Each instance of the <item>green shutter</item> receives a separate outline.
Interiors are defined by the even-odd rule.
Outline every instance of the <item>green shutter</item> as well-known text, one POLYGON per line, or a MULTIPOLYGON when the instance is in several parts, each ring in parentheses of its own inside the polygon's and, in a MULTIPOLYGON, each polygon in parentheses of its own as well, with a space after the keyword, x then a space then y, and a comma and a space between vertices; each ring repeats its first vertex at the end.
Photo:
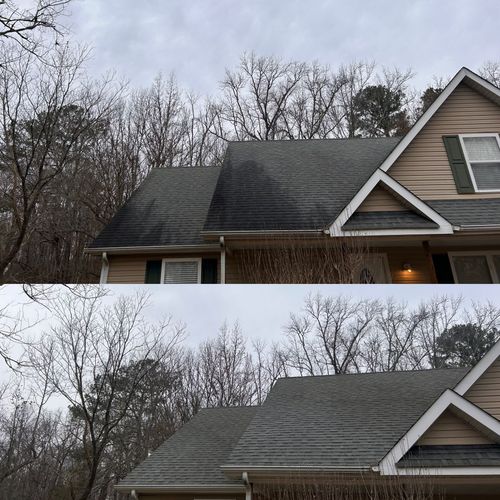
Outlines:
POLYGON ((146 263, 145 284, 159 284, 161 281, 161 276, 162 260, 148 260, 146 263))
POLYGON ((202 261, 202 270, 201 283, 210 284, 217 283, 217 269, 218 259, 209 258, 203 258, 202 261))
POLYGON ((447 152, 448 158, 458 192, 463 194, 474 193, 474 187, 471 179, 466 161, 462 149, 460 141, 458 136, 443 136, 444 144, 447 152))

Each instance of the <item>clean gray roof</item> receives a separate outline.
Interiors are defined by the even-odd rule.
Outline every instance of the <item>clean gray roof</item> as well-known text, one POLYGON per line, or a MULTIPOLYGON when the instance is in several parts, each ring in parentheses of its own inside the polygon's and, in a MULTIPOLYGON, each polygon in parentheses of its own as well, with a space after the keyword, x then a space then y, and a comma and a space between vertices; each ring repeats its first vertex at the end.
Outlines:
POLYGON ((171 437, 156 449, 151 455, 128 474, 119 484, 122 487, 129 485, 136 486, 209 485, 219 486, 242 485, 241 481, 235 481, 228 478, 220 469, 220 465, 226 460, 237 441, 256 412, 258 407, 231 407, 223 408, 203 409, 171 437))
POLYGON ((448 220, 452 224, 464 226, 469 225, 500 225, 500 198, 495 199, 473 199, 469 200, 465 199, 457 200, 442 200, 426 201, 426 203, 448 220))
POLYGON ((373 138, 369 139, 342 139, 232 142, 228 146, 221 174, 218 181, 204 228, 205 231, 298 230, 319 230, 328 227, 397 144, 399 138, 373 138))
POLYGON ((275 385, 265 402, 247 428, 225 464, 235 466, 296 466, 363 467, 376 465, 445 389, 453 387, 466 373, 467 369, 446 369, 418 371, 348 375, 341 375, 280 379, 275 385))
POLYGON ((169 167, 153 169, 142 184, 134 193, 127 203, 122 207, 88 248, 95 248, 138 246, 182 245, 196 245, 204 242, 200 236, 221 167, 169 167))
POLYGON ((443 467, 466 466, 498 466, 500 463, 500 445, 495 444, 489 445, 455 445, 413 446, 407 453, 397 464, 398 467, 443 467))
POLYGON ((406 228, 417 229, 434 229, 440 226, 426 217, 411 211, 378 211, 376 212, 355 212, 341 228, 345 230, 359 230, 382 229, 402 229, 406 228))

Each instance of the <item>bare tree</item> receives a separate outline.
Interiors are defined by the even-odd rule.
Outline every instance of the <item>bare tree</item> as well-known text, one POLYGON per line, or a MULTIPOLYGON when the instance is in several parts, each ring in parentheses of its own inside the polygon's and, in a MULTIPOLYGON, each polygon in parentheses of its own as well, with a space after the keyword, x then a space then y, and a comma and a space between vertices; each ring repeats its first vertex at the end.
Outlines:
POLYGON ((479 74, 484 78, 492 83, 498 87, 500 87, 500 61, 486 61, 479 69, 479 74))
MULTIPOLYGON (((74 176, 82 162, 81 156, 88 145, 94 131, 110 110, 120 90, 111 88, 110 81, 97 85, 81 80, 81 68, 86 56, 85 52, 73 53, 66 47, 53 53, 51 71, 47 71, 47 66, 30 54, 0 67, 0 122, 2 137, 0 148, 0 170, 5 181, 0 194, 3 216, 0 222, 3 236, 0 242, 0 283, 6 280, 8 270, 18 256, 34 228, 32 223, 39 209, 45 212, 59 203, 56 195, 50 195, 49 187, 70 171, 74 176)), ((74 184, 70 189, 78 190, 74 184)))
POLYGON ((181 339, 182 331, 167 320, 155 325, 144 321, 143 312, 148 297, 141 295, 131 298, 120 297, 114 304, 105 304, 102 297, 93 295, 87 298, 83 291, 80 296, 72 294, 64 294, 53 302, 51 310, 59 323, 32 353, 31 362, 37 373, 45 375, 50 389, 67 401, 75 418, 83 423, 80 437, 85 468, 80 484, 75 485, 77 499, 87 499, 93 495, 101 473, 100 467, 114 431, 126 416, 138 387, 154 367, 164 360, 181 339), (117 383, 126 364, 142 359, 151 361, 140 365, 140 369, 131 372, 126 391, 118 391, 117 383))
POLYGON ((289 367, 297 371, 301 375, 341 374, 359 370, 361 349, 365 338, 370 332, 379 309, 378 301, 362 300, 358 301, 341 296, 333 297, 324 297, 320 294, 306 298, 302 314, 291 314, 286 330, 288 345, 286 352, 286 362, 289 367))
POLYGON ((40 46, 40 37, 48 33, 55 34, 57 41, 57 36, 61 36, 64 30, 60 22, 60 19, 70 1, 71 0, 35 0, 27 2, 23 2, 25 6, 19 6, 20 2, 13 0, 0 0, 0 41, 4 41, 8 40, 16 42, 23 50, 36 54, 40 46))

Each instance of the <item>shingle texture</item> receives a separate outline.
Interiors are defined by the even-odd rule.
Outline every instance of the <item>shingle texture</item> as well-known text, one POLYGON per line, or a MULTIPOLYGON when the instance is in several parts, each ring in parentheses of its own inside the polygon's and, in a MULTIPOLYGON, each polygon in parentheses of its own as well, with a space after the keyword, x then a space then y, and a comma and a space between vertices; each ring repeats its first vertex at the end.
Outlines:
POLYGON ((179 167, 153 169, 142 184, 92 243, 89 248, 172 245, 193 245, 203 243, 201 232, 220 171, 220 167, 179 167))
POLYGON ((293 230, 318 230, 327 227, 337 216, 400 140, 396 138, 376 138, 372 139, 350 139, 249 142, 234 142, 229 144, 219 180, 217 184, 204 229, 208 231, 293 230))
POLYGON ((496 199, 484 199, 462 200, 443 200, 427 201, 425 202, 451 223, 457 225, 465 226, 470 225, 500 225, 500 198, 496 199))
POLYGON ((312 377, 280 379, 245 431, 225 464, 237 466, 330 466, 352 467, 376 465, 391 448, 445 389, 454 386, 467 372, 463 369, 449 369, 406 372, 312 377))
POLYGON ((398 467, 443 467, 466 466, 500 466, 500 445, 496 444, 490 445, 464 445, 430 446, 414 446, 409 451, 397 464, 398 467))
POLYGON ((378 212, 355 212, 343 227, 344 230, 397 229, 434 229, 440 227, 436 223, 423 216, 411 211, 382 211, 378 212))
POLYGON ((228 408, 204 409, 159 447, 120 482, 121 485, 163 486, 168 485, 241 485, 241 482, 231 480, 221 471, 220 466, 228 457, 232 449, 248 424, 257 411, 257 407, 233 407, 228 408))

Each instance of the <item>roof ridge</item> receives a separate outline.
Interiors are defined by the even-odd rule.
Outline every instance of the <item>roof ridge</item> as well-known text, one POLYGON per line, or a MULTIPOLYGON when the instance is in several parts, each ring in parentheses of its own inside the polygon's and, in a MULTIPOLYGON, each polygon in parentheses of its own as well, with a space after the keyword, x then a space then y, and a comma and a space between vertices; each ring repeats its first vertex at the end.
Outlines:
POLYGON ((392 137, 363 137, 331 138, 321 138, 299 139, 283 139, 261 140, 256 139, 240 140, 228 140, 228 145, 235 143, 235 144, 242 143, 268 143, 285 142, 289 143, 310 142, 319 142, 342 141, 356 141, 361 140, 365 141, 372 140, 386 141, 391 140, 401 140, 402 137, 398 136, 392 137))
POLYGON ((333 377, 354 376, 380 375, 385 374, 413 373, 431 372, 448 371, 470 370, 471 367, 449 367, 447 368, 428 368, 413 370, 409 369, 405 370, 385 371, 373 372, 348 373, 336 374, 309 375, 301 376, 293 376, 281 377, 276 380, 299 379, 304 379, 333 377))

